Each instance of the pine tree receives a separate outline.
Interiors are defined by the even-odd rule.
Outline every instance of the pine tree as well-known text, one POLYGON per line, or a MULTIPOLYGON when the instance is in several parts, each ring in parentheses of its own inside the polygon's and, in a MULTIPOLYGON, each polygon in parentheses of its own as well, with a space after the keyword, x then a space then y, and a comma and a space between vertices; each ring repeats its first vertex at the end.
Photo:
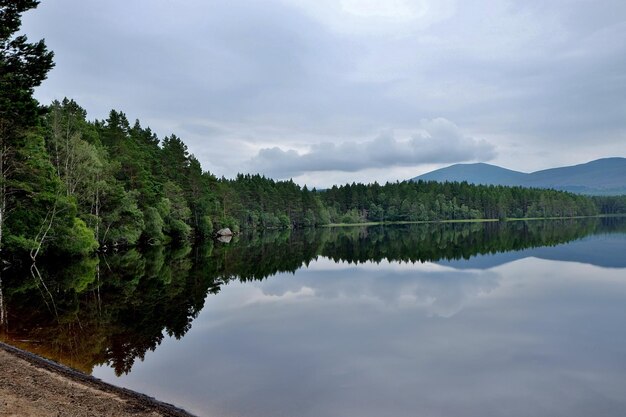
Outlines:
POLYGON ((0 0, 0 251, 5 238, 5 227, 9 215, 15 207, 15 198, 24 190, 19 188, 25 184, 19 177, 30 156, 21 151, 29 146, 23 143, 34 137, 30 133, 37 124, 42 111, 38 103, 33 97, 33 89, 41 84, 53 66, 53 53, 48 51, 43 40, 30 44, 24 35, 16 35, 21 25, 21 16, 25 11, 35 8, 39 2, 32 0, 0 0))

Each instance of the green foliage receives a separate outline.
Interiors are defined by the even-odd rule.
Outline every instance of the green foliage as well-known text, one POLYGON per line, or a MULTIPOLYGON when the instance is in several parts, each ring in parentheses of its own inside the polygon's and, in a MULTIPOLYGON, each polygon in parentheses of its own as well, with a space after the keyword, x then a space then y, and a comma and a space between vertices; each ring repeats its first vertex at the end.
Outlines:
POLYGON ((234 233, 239 233, 240 229, 240 226, 238 222, 234 217, 227 215, 220 219, 217 229, 228 228, 234 233))
POLYGON ((591 199, 585 196, 546 189, 533 189, 518 187, 471 185, 465 182, 459 183, 417 182, 405 181, 379 185, 349 184, 339 187, 335 186, 321 194, 322 201, 333 215, 331 220, 336 222, 351 223, 370 221, 426 221, 476 219, 480 218, 495 219, 541 217, 559 217, 592 216, 601 212, 591 199))
POLYGON ((210 216, 206 215, 202 215, 200 219, 196 232, 199 238, 203 239, 207 239, 212 237, 214 229, 213 223, 210 216))
POLYGON ((63 192, 61 182, 48 158, 43 136, 32 130, 16 142, 15 155, 19 162, 10 182, 14 199, 11 215, 6 222, 8 249, 13 252, 28 251, 32 257, 43 254, 49 249, 71 255, 87 255, 98 247, 92 232, 82 220, 76 217, 77 211, 75 199, 63 192))
POLYGON ((168 181, 163 186, 164 196, 157 206, 158 213, 163 220, 163 232, 175 241, 184 241, 189 239, 191 235, 192 229, 187 223, 190 221, 191 211, 188 206, 181 188, 175 184, 168 181))
POLYGON ((100 233, 99 240, 102 245, 124 246, 133 245, 138 242, 144 228, 143 215, 137 204, 137 196, 136 192, 126 192, 119 183, 113 182, 106 187, 102 192, 101 202, 100 233))
POLYGON ((71 227, 66 227, 58 234, 64 238, 55 240, 55 249, 64 254, 75 256, 85 256, 94 252, 99 246, 92 229, 88 228, 84 221, 78 218, 74 218, 71 227))
POLYGON ((191 210, 190 210, 181 187, 174 183, 168 181, 163 186, 164 199, 169 200, 169 210, 168 217, 175 220, 179 220, 183 222, 189 222, 191 215, 191 210))
POLYGON ((86 257, 74 259, 64 265, 62 269, 63 275, 59 277, 62 281, 61 285, 72 293, 80 294, 92 288, 95 281, 97 281, 97 276, 99 264, 99 258, 95 256, 86 256, 86 257))
POLYGON ((365 221, 365 219, 360 215, 356 209, 352 209, 344 213, 341 217, 340 222, 348 224, 357 223, 365 221))
POLYGON ((621 196, 596 196, 592 197, 593 201, 598 208, 601 213, 606 214, 626 214, 626 194, 621 196))
POLYGON ((165 224, 159 212, 156 208, 152 207, 148 207, 144 213, 144 228, 143 235, 146 242, 150 244, 159 244, 165 242, 165 236, 163 230, 165 224))
POLYGON ((40 85, 54 65, 52 59, 54 54, 48 51, 43 40, 33 43, 29 43, 27 37, 23 35, 16 35, 21 25, 21 14, 28 10, 36 7, 39 2, 31 0, 0 0, 0 140, 5 145, 10 145, 11 137, 24 129, 37 125, 41 112, 37 102, 33 97, 34 88, 40 85))
POLYGON ((192 228, 184 222, 178 219, 170 219, 168 226, 168 232, 172 239, 179 242, 186 241, 190 239, 192 228))
POLYGON ((36 246, 36 242, 34 239, 26 237, 22 235, 11 233, 6 233, 4 245, 12 252, 18 254, 29 253, 32 248, 36 246))

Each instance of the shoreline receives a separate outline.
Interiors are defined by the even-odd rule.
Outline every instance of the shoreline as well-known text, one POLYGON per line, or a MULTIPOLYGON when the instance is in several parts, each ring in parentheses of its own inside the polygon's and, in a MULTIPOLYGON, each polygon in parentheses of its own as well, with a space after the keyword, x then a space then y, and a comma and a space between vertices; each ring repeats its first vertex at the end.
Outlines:
POLYGON ((626 217, 626 214, 618 213, 620 214, 604 214, 589 216, 546 217, 512 218, 496 219, 498 218, 488 219, 457 219, 435 220, 409 221, 385 221, 371 222, 349 223, 332 223, 319 226, 328 228, 339 227, 375 226, 396 225, 425 224, 465 223, 480 223, 503 222, 535 221, 544 220, 561 220, 582 219, 601 218, 626 217))
POLYGON ((87 415, 138 416, 192 417, 193 415, 179 407, 158 400, 145 394, 112 385, 94 377, 7 344, 0 341, 0 416, 11 416, 24 415, 43 416, 50 415, 54 411, 55 415, 72 416, 87 415))

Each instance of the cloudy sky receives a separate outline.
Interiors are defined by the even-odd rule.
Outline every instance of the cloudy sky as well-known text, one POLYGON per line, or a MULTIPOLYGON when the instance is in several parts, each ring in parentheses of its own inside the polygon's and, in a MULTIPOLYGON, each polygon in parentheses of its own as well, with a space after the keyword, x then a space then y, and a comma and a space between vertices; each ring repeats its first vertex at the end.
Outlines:
POLYGON ((69 96, 87 109, 90 118, 104 119, 112 107, 149 126, 161 136, 176 132, 210 172, 228 177, 240 172, 260 172, 277 179, 286 178, 318 187, 349 181, 384 181, 408 178, 456 162, 488 162, 523 171, 580 163, 606 156, 626 156, 626 2, 622 0, 554 0, 550 1, 450 0, 106 0, 43 0, 39 7, 25 16, 23 29, 31 39, 44 38, 56 55, 56 67, 36 94, 43 103, 69 96))

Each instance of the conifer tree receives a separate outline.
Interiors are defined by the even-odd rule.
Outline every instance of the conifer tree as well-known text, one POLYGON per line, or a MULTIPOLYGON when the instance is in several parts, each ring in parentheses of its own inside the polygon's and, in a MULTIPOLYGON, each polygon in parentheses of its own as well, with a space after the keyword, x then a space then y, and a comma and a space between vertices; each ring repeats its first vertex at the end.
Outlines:
POLYGON ((53 53, 48 50, 43 40, 30 44, 25 35, 17 35, 21 25, 21 14, 36 7, 39 2, 34 0, 0 0, 0 251, 6 236, 6 227, 10 221, 9 216, 14 209, 16 197, 33 191, 25 188, 28 184, 23 175, 30 175, 25 165, 38 165, 31 160, 37 154, 28 154, 34 148, 38 148, 39 142, 38 135, 32 133, 38 124, 42 109, 33 97, 34 88, 39 86, 53 66, 53 53))

